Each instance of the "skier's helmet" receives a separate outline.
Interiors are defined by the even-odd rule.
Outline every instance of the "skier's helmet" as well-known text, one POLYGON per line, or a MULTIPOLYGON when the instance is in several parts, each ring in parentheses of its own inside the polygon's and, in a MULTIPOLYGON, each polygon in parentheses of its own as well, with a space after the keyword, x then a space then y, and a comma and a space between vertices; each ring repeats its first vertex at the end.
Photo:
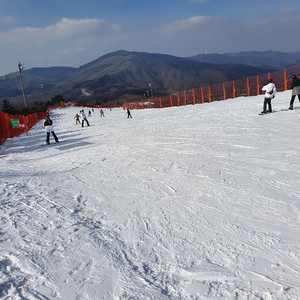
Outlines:
POLYGON ((294 74, 289 78, 294 79, 298 77, 294 74))

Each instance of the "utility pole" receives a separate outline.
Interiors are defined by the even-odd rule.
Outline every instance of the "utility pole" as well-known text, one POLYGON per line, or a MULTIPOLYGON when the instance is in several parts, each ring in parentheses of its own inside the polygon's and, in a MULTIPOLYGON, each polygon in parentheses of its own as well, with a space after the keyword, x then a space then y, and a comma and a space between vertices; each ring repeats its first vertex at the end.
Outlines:
POLYGON ((150 93, 153 99, 153 92, 152 85, 153 84, 149 83, 150 93))
POLYGON ((21 86, 23 95, 24 105, 26 108, 27 106, 25 93, 24 86, 22 76, 21 70, 22 71, 24 68, 24 63, 23 65, 20 61, 18 64, 18 65, 20 77, 21 86))
POLYGON ((43 88, 43 84, 40 84, 40 89, 41 99, 44 106, 43 91, 42 93, 43 88))

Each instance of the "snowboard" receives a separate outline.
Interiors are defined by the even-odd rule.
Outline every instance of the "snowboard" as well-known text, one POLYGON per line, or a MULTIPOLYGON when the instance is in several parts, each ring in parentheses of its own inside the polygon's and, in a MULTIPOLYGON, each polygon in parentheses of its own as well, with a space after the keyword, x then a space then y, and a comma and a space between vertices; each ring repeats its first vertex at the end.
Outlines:
POLYGON ((266 115, 276 112, 274 111, 270 112, 264 113, 259 113, 259 115, 266 115))
POLYGON ((49 144, 43 144, 40 146, 51 146, 58 145, 64 142, 64 139, 63 141, 59 141, 57 144, 57 142, 53 142, 49 144))

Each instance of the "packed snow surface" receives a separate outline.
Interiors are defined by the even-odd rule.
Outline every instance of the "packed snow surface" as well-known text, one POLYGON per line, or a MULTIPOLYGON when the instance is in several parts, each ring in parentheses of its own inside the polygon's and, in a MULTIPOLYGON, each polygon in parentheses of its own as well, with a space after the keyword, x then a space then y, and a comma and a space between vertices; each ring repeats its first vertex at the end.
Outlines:
POLYGON ((56 134, 62 143, 56 144, 51 136, 51 146, 45 146, 46 135, 41 120, 30 132, 6 141, 0 149, 1 202, 0 253, 0 299, 27 300, 156 299, 200 299, 271 300, 300 299, 300 133, 300 105, 297 99, 294 111, 280 111, 289 106, 291 91, 279 93, 272 102, 275 113, 260 116, 264 96, 241 98, 204 104, 162 109, 133 110, 131 120, 122 108, 106 109, 102 119, 98 108, 88 117, 91 127, 75 125, 75 115, 83 108, 75 107, 53 110, 52 115, 56 134))

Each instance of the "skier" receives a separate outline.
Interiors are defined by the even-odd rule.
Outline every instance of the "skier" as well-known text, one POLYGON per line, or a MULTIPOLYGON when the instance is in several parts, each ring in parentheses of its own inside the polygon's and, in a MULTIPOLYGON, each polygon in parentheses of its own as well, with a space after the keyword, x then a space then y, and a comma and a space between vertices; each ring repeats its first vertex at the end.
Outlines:
POLYGON ((88 116, 91 116, 91 111, 89 110, 88 116))
POLYGON ((76 114, 74 118, 76 119, 76 124, 78 124, 79 123, 80 125, 80 118, 79 114, 76 114))
POLYGON ((273 79, 269 79, 268 82, 268 84, 262 87, 262 91, 266 92, 265 93, 264 103, 263 106, 263 112, 262 110, 261 114, 271 113, 272 111, 272 109, 271 100, 275 97, 276 93, 276 89, 275 85, 272 80, 273 79), (268 109, 267 111, 267 107, 268 105, 268 109))
POLYGON ((289 110, 293 110, 293 106, 294 102, 296 96, 298 96, 299 101, 300 103, 300 82, 299 78, 295 75, 292 75, 290 78, 292 79, 291 86, 290 84, 290 89, 292 89, 292 96, 290 102, 289 110))
POLYGON ((129 109, 127 109, 127 118, 132 118, 131 113, 129 109))
POLYGON ((101 118, 102 117, 105 117, 104 114, 103 110, 101 108, 100 113, 101 118))
POLYGON ((53 125, 52 119, 51 121, 50 116, 48 113, 45 118, 44 125, 45 129, 47 134, 46 143, 48 146, 50 143, 50 134, 51 132, 54 138, 56 143, 59 143, 59 141, 54 131, 53 127, 52 123, 53 125))
POLYGON ((90 126, 85 113, 83 109, 82 108, 81 113, 82 127, 84 127, 84 121, 86 121, 88 127, 89 126, 90 126))

